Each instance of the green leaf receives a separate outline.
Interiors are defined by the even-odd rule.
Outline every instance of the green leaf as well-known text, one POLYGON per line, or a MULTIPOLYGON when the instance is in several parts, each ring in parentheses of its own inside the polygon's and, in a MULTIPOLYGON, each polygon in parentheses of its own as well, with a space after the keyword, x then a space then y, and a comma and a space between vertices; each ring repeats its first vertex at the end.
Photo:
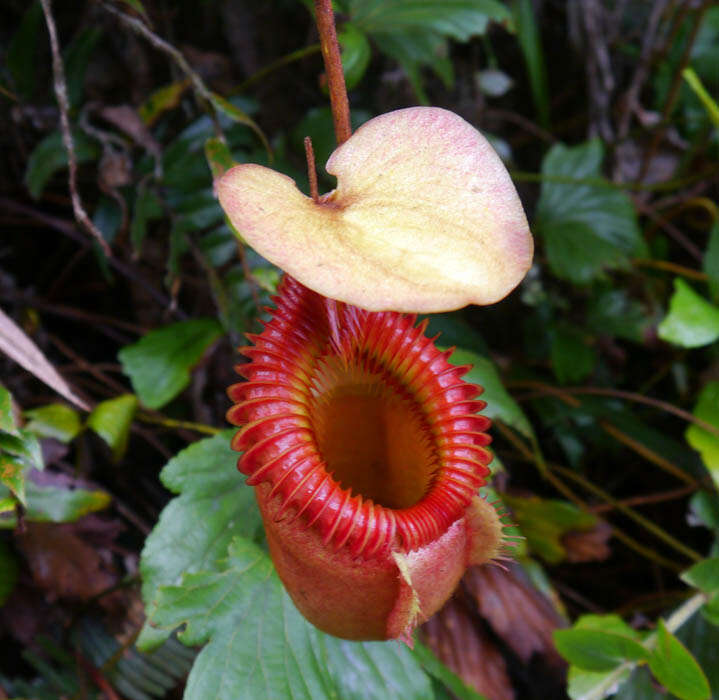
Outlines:
POLYGON ((3 452, 0 452, 0 483, 8 488, 23 505, 26 505, 25 478, 25 473, 27 469, 27 465, 19 459, 3 452))
POLYGON ((16 556, 5 541, 0 538, 0 608, 3 606, 13 590, 17 581, 19 568, 18 561, 16 556))
POLYGON ((82 488, 69 489, 52 486, 39 486, 30 479, 26 483, 27 495, 27 510, 25 516, 28 521, 43 522, 74 522, 85 515, 105 508, 112 502, 109 493, 99 490, 90 490, 82 488))
POLYGON ((567 555, 561 540, 564 534, 571 531, 586 531, 595 526, 597 521, 596 516, 582 511, 570 503, 563 501, 533 497, 525 498, 504 494, 503 499, 510 508, 522 532, 526 537, 529 548, 549 563, 559 563, 567 555))
POLYGON ((575 629, 556 630, 553 634, 556 647, 562 656, 578 668, 590 671, 610 671, 626 660, 635 661, 647 660, 649 653, 642 644, 630 637, 597 629, 575 629))
POLYGON ((647 311, 641 303, 629 297, 626 290, 608 288, 602 291, 595 290, 588 301, 587 314, 587 326, 597 333, 619 337, 637 343, 644 342, 645 334, 652 325, 653 320, 652 314, 647 311))
POLYGON ((268 153, 271 157, 271 149, 266 137, 260 128, 248 114, 228 100, 216 93, 210 93, 210 100, 215 108, 235 122, 248 126, 255 132, 268 153))
POLYGON ((368 33, 380 32, 385 33, 393 32, 397 33, 413 29, 433 32, 464 42, 475 36, 484 34, 490 21, 501 23, 512 29, 512 15, 503 4, 495 0, 351 0, 349 3, 352 20, 360 29, 368 33))
POLYGON ((698 562, 689 569, 681 574, 680 578, 688 584, 708 594, 719 592, 719 557, 713 557, 698 562))
MULTIPOLYGON (((353 642, 318 633, 320 638, 320 648, 324 650, 329 675, 335 686, 327 695, 332 698, 336 697, 346 700, 434 699, 430 682, 419 663, 405 646, 394 641, 386 642, 353 642)), ((311 628, 308 622, 302 620, 303 626, 311 628)))
POLYGON ((28 420, 27 429, 40 437, 53 438, 65 443, 69 443, 81 431, 82 425, 79 414, 71 408, 64 404, 50 404, 26 411, 25 416, 28 420))
POLYGON ((464 349, 458 348, 453 353, 450 359, 453 364, 458 365, 470 364, 473 368, 463 377, 466 381, 477 384, 483 387, 484 391, 480 398, 488 403, 482 413, 493 420, 497 419, 513 427, 530 440, 535 440, 534 431, 528 419, 517 403, 508 393, 504 387, 498 372, 491 360, 464 349))
MULTIPOLYGON (((686 429, 685 436, 689 445, 700 453, 701 457, 715 484, 719 488, 719 436, 713 434, 697 425, 693 424, 686 429)), ((695 417, 719 429, 719 380, 708 383, 701 391, 693 413, 695 417)))
POLYGON ((429 680, 407 650, 394 643, 353 643, 335 639, 318 631, 298 613, 275 573, 268 555, 251 542, 237 537, 230 546, 224 571, 185 574, 181 586, 163 587, 158 594, 158 605, 152 618, 153 623, 169 629, 185 623, 180 639, 189 646, 209 642, 200 653, 188 679, 184 698, 188 700, 212 698, 218 700, 281 698, 320 700, 324 698, 431 699, 432 695, 429 680))
POLYGON ((553 370, 560 384, 576 383, 586 378, 592 371, 596 363, 596 355, 593 349, 585 343, 581 333, 573 328, 558 325, 551 334, 551 344, 550 355, 553 370))
POLYGON ((19 26, 8 46, 5 58, 5 63, 12 77, 14 90, 22 97, 27 98, 31 96, 35 88, 37 72, 35 67, 38 43, 44 29, 42 25, 43 19, 41 4, 37 0, 30 4, 23 16, 19 26))
MULTIPOLYGON (((142 553, 140 567, 143 582, 142 591, 148 614, 152 613, 159 586, 178 584, 183 573, 200 571, 211 572, 220 570, 220 559, 225 556, 230 542, 236 536, 254 538, 261 529, 261 522, 252 489, 244 484, 244 477, 236 470, 237 454, 229 446, 234 430, 229 430, 194 443, 171 459, 162 470, 161 479, 165 486, 180 497, 172 499, 162 512, 157 524, 147 539, 142 553)), ((151 628, 145 627, 141 647, 149 649, 166 638, 168 634, 152 636, 151 628)))
POLYGON ((690 502, 690 512, 687 519, 689 523, 694 526, 702 525, 710 529, 715 529, 719 530, 719 496, 714 492, 709 492, 705 490, 700 490, 691 497, 690 502))
POLYGON ((429 102, 422 86, 420 71, 422 66, 430 66, 449 89, 453 81, 453 68, 448 56, 447 37, 464 42, 475 36, 485 34, 490 21, 503 23, 508 29, 512 29, 512 16, 506 7, 496 0, 352 0, 348 3, 352 23, 359 31, 370 35, 380 49, 400 64, 422 103, 429 102))
POLYGON ((146 125, 151 126, 157 121, 162 114, 178 106, 183 95, 190 85, 189 78, 184 80, 171 83, 158 89, 150 95, 144 103, 139 107, 138 112, 141 118, 146 125))
POLYGON ((188 385, 190 380, 190 369, 199 362, 206 350, 222 333, 221 325, 214 319, 206 318, 179 322, 150 332, 136 343, 122 349, 118 355, 125 374, 130 378, 132 385, 142 404, 152 409, 158 409, 170 401, 188 385))
MULTIPOLYGON (((711 697, 719 699, 719 626, 710 623, 702 614, 693 616, 675 633, 681 642, 690 650, 706 675, 713 692, 711 697)), ((705 605, 703 612, 707 609, 705 605)))
POLYGON ((708 681, 701 668, 691 654, 677 638, 669 632, 663 621, 660 617, 658 621, 657 642, 656 646, 648 660, 649 666, 654 676, 667 690, 683 700, 707 700, 712 696, 708 681))
MULTIPOLYGON (((62 141, 61 131, 55 131, 43 139, 34 149, 28 160, 25 176, 25 183, 31 196, 35 199, 39 198, 51 177, 59 170, 67 167, 67 153, 62 141)), ((94 160, 98 157, 98 150, 96 144, 90 140, 80 130, 73 130, 73 139, 76 158, 78 164, 94 160)))
POLYGON ((703 105, 710 119, 715 127, 719 127, 719 105, 711 96, 696 73, 691 67, 687 67, 682 72, 682 76, 703 105))
POLYGON ((415 641, 414 647, 412 651, 413 656, 417 659, 427 673, 448 688, 454 696, 460 700, 485 700, 484 697, 464 683, 464 681, 440 661, 435 655, 430 648, 419 642, 415 641))
POLYGON ((85 74, 91 56, 98 42, 102 36, 103 30, 97 27, 90 27, 81 31, 64 52, 64 60, 68 99, 71 107, 78 107, 82 100, 85 74))
POLYGON ((133 394, 126 394, 110 400, 103 401, 94 408, 87 420, 87 425, 99 435, 111 448, 113 460, 117 462, 123 457, 126 450, 131 426, 137 406, 137 397, 133 394))
POLYGON ((134 249, 139 253, 147 231, 147 224, 152 221, 162 217, 164 213, 161 200, 151 189, 138 187, 135 201, 130 229, 130 236, 134 249))
POLYGON ((204 146, 205 156, 214 180, 221 177, 226 171, 233 167, 236 163, 226 142, 220 138, 214 137, 206 140, 204 146))
POLYGON ((675 278, 674 283, 674 292, 670 301, 669 312, 657 328, 659 337, 666 341, 683 347, 690 348, 698 347, 712 343, 719 338, 719 307, 712 305, 681 278, 675 278))
POLYGON ((715 303, 719 303, 719 221, 715 221, 710 231, 708 245, 703 260, 703 270, 708 276, 708 283, 710 294, 710 299, 715 303))
POLYGON ((19 437, 20 434, 15 422, 12 405, 12 396, 6 388, 0 385, 0 432, 4 432, 14 436, 19 437))
POLYGON ((18 458, 25 464, 30 467, 34 467, 40 470, 44 469, 44 462, 40 445, 38 439, 33 433, 26 429, 20 429, 18 437, 5 433, 0 433, 0 451, 3 450, 18 458))
POLYGON ((585 284, 602 275, 604 270, 628 268, 631 256, 646 256, 646 247, 638 227, 635 208, 627 195, 612 186, 600 176, 604 153, 602 142, 596 139, 578 146, 570 147, 559 144, 553 146, 543 160, 542 175, 547 177, 542 184, 537 210, 536 230, 544 238, 550 267, 557 276, 579 284, 585 284), (570 182, 561 182, 566 177, 570 182))
POLYGON ((346 23, 338 35, 338 40, 342 49, 341 59, 347 90, 352 89, 360 82, 369 64, 371 57, 371 48, 366 35, 351 23, 346 23))
POLYGON ((513 0, 512 7, 512 13, 517 32, 517 36, 529 77, 530 86, 535 107, 539 116, 539 122, 544 128, 549 128, 549 94, 544 56, 538 24, 535 18, 536 13, 531 0, 513 0))

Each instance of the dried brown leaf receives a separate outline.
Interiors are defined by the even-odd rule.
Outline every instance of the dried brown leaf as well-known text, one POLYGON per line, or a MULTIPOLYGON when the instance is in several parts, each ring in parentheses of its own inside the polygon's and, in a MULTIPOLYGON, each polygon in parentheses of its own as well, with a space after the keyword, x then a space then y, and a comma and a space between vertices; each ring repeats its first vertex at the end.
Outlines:
POLYGON ((488 621, 492 628, 526 665, 536 653, 542 656, 554 666, 565 665, 554 646, 552 634, 555 629, 567 626, 566 622, 546 597, 532 585, 519 565, 511 563, 505 568, 488 565, 470 568, 462 580, 463 589, 477 604, 479 613, 488 621))
POLYGON ((47 599, 68 598, 87 600, 97 595, 116 583, 117 577, 110 569, 112 563, 103 561, 102 553, 89 545, 80 537, 74 524, 61 525, 50 523, 28 523, 24 533, 16 534, 16 543, 26 558, 35 583, 44 590, 47 599))
POLYGON ((505 659, 489 637, 485 628, 469 615, 463 603, 456 598, 452 598, 447 604, 422 627, 422 635, 425 642, 443 662, 469 685, 490 700, 514 700, 515 694, 507 669, 505 659))
POLYGON ((69 385, 59 374, 37 346, 12 319, 0 309, 0 350, 13 360, 75 405, 89 412, 90 406, 72 391, 69 385))

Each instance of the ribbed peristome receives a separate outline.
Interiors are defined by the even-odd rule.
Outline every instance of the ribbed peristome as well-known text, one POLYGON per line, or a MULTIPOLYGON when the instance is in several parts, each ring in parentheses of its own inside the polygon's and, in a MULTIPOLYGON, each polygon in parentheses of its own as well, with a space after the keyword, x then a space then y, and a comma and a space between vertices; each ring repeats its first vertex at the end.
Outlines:
POLYGON ((229 421, 243 428, 233 439, 233 448, 243 452, 238 465, 250 485, 271 484, 271 496, 281 503, 277 517, 297 518, 299 527, 317 528, 329 548, 347 548, 353 557, 369 558, 392 550, 408 552, 435 540, 463 515, 488 473, 489 419, 475 414, 486 405, 475 398, 483 390, 462 380, 468 368, 449 364, 450 351, 441 351, 424 334, 426 322, 416 325, 416 317, 390 312, 369 312, 322 297, 286 275, 275 299, 276 307, 262 334, 249 336, 254 345, 240 349, 251 361, 235 368, 247 381, 233 385, 228 392, 235 404, 228 413, 229 421))

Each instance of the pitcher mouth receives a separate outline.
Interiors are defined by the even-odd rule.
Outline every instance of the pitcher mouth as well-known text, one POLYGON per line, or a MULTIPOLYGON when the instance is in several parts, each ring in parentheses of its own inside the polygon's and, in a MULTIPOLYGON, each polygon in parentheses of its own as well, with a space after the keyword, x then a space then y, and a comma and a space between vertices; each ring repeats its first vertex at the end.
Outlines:
POLYGON ((231 386, 228 393, 236 404, 228 411, 228 421, 243 428, 233 439, 233 448, 244 452, 237 463, 250 485, 269 483, 271 496, 281 499, 277 517, 297 517, 305 526, 317 528, 327 544, 336 549, 347 547, 352 555, 368 557, 387 549, 407 551, 420 547, 439 537, 462 515, 488 474, 488 418, 474 414, 485 405, 475 399, 481 389, 460 379, 468 368, 451 365, 447 360, 450 351, 440 352, 425 334, 426 322, 415 327, 416 318, 392 312, 370 312, 326 299, 286 275, 276 298, 277 309, 262 334, 249 337, 254 345, 240 350, 252 361, 236 368, 248 381, 231 386))

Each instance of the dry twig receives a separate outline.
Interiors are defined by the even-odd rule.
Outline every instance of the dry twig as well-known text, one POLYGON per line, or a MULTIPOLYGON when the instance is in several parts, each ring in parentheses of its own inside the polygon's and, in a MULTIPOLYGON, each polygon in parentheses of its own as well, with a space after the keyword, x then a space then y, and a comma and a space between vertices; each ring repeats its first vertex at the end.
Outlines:
POLYGON ((69 104, 63 63, 61 58, 56 28, 51 8, 51 0, 41 0, 42 7, 49 33, 52 57, 53 69, 54 88, 60 114, 60 124, 63 142, 67 152, 69 176, 68 180, 73 209, 74 217, 93 237, 98 243, 107 257, 112 257, 111 249, 99 230, 90 219, 83 205, 77 189, 77 163, 73 139, 69 122, 69 104))

